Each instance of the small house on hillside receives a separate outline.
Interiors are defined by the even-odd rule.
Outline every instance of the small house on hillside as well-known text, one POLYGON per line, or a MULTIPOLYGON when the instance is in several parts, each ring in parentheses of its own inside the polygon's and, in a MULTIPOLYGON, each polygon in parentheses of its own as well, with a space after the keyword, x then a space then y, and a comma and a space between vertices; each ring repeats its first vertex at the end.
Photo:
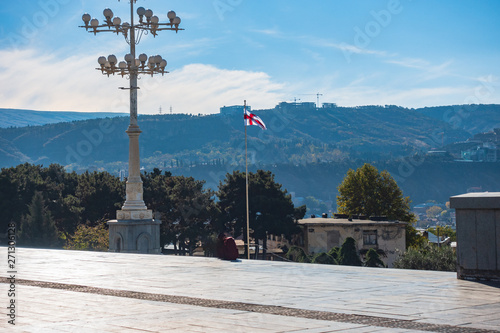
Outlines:
POLYGON ((362 217, 359 219, 350 219, 337 213, 338 218, 328 218, 322 217, 301 219, 298 222, 302 229, 302 236, 297 245, 301 246, 308 254, 327 252, 334 247, 341 247, 347 237, 351 237, 355 239, 357 248, 362 258, 369 249, 375 249, 380 255, 380 257, 388 267, 392 267, 397 257, 397 250, 404 251, 406 247, 405 228, 407 223, 396 221, 389 221, 378 218, 369 219, 362 217))

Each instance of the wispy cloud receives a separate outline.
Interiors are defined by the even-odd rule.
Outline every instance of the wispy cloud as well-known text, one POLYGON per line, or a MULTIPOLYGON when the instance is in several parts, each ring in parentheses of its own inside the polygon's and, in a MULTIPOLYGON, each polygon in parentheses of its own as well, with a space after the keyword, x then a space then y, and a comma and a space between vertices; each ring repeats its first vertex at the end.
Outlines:
POLYGON ((404 67, 409 68, 415 69, 420 71, 419 77, 421 81, 426 81, 435 79, 446 76, 454 76, 455 74, 451 72, 450 65, 454 64, 452 59, 448 60, 439 64, 433 64, 427 60, 415 58, 405 58, 403 59, 394 59, 386 60, 386 63, 393 64, 404 67))
MULTIPOLYGON (((9 83, 0 92, 1 107, 42 110, 91 111, 112 111, 127 112, 129 103, 128 93, 116 88, 129 85, 127 79, 117 75, 108 78, 96 70, 95 56, 60 58, 55 55, 42 55, 33 49, 24 51, 0 51, 0 58, 6 63, 26 64, 27 65, 4 68, 0 71, 0 81, 9 83)), ((207 114, 217 113, 220 107, 225 105, 240 104, 246 99, 252 106, 257 108, 272 107, 282 99, 283 84, 274 82, 266 73, 235 70, 226 70, 203 64, 191 64, 162 77, 142 77, 139 83, 139 113, 157 113, 160 106, 164 109, 172 106, 175 113, 207 114)))
POLYGON ((269 36, 274 36, 281 37, 284 35, 277 29, 252 29, 249 31, 253 32, 269 36))

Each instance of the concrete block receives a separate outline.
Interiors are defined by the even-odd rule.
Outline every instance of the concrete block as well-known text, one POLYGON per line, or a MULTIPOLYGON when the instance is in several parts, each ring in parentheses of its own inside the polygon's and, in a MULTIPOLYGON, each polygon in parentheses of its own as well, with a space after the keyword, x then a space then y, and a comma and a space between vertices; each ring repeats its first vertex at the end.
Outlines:
POLYGON ((496 249, 495 247, 496 243, 495 236, 496 238, 495 229, 495 211, 490 209, 486 210, 476 210, 476 228, 477 268, 481 270, 496 269, 496 249))
POLYGON ((459 266, 477 269, 477 246, 476 223, 476 212, 472 210, 456 210, 457 230, 457 256, 459 266))

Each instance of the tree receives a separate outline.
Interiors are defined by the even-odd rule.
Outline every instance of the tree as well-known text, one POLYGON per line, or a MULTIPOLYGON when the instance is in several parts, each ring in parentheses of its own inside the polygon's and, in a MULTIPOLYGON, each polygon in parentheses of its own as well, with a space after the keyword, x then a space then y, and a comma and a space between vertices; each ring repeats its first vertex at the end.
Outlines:
POLYGON ((367 253, 366 254, 366 259, 364 263, 364 266, 367 267, 385 267, 385 265, 383 261, 381 260, 379 255, 375 249, 369 249, 367 253))
POLYGON ((429 208, 426 211, 427 218, 432 219, 437 217, 437 215, 440 215, 443 210, 443 209, 438 206, 433 206, 429 208))
POLYGON ((103 251, 102 252, 108 251, 109 247, 109 232, 106 226, 106 222, 103 220, 94 226, 79 225, 75 233, 69 241, 68 239, 68 243, 65 247, 65 249, 78 250, 103 251))
POLYGON ((162 221, 160 237, 162 245, 172 243, 176 246, 178 245, 184 255, 186 250, 189 255, 193 255, 194 251, 200 242, 208 241, 214 220, 217 214, 212 191, 204 189, 204 181, 195 180, 193 177, 173 176, 167 171, 163 175, 159 169, 155 169, 150 173, 145 173, 143 177, 145 192, 145 201, 148 205, 162 221))
POLYGON ((107 172, 86 172, 78 176, 78 184, 75 190, 75 196, 80 202, 81 207, 85 209, 81 213, 81 221, 91 226, 97 225, 101 219, 110 219, 114 217, 117 211, 123 205, 125 193, 125 184, 117 177, 112 175, 107 172))
POLYGON ((366 163, 355 171, 350 168, 342 182, 338 187, 337 205, 339 213, 352 215, 385 216, 392 220, 398 220, 403 222, 407 222, 406 229, 406 247, 418 244, 423 242, 422 238, 417 232, 413 225, 417 221, 410 209, 410 201, 409 197, 403 197, 403 193, 391 175, 386 171, 379 172, 375 167, 370 164, 366 163))
POLYGON ((427 231, 430 232, 435 235, 440 235, 440 237, 450 237, 450 241, 452 242, 456 242, 456 231, 454 230, 449 226, 435 226, 437 227, 428 228, 427 231))
POLYGON ((28 246, 38 247, 42 248, 58 246, 58 238, 59 240, 58 232, 50 212, 45 205, 45 201, 41 192, 35 192, 30 204, 28 207, 29 213, 22 217, 21 220, 19 235, 19 241, 21 245, 28 246))
POLYGON ((408 222, 412 221, 414 217, 410 210, 410 201, 409 197, 404 197, 396 182, 387 171, 380 172, 372 165, 366 163, 355 171, 350 169, 343 181, 338 187, 337 205, 339 213, 373 216, 386 216, 390 219, 398 220, 408 222))
MULTIPOLYGON (((305 215, 305 207, 295 208, 289 194, 283 189, 281 184, 275 182, 274 175, 270 171, 258 170, 256 173, 249 173, 249 223, 258 249, 259 240, 263 240, 263 247, 265 252, 267 245, 267 234, 282 235, 288 238, 300 231, 296 221, 305 215)), ((218 206, 221 212, 221 227, 232 231, 235 237, 241 235, 246 228, 246 186, 245 173, 236 171, 231 174, 227 174, 225 180, 219 184, 218 199, 218 206)))
POLYGON ((359 257, 356 247, 356 241, 351 237, 347 237, 340 249, 340 257, 339 264, 342 265, 356 266, 360 266, 363 264, 362 263, 359 257))

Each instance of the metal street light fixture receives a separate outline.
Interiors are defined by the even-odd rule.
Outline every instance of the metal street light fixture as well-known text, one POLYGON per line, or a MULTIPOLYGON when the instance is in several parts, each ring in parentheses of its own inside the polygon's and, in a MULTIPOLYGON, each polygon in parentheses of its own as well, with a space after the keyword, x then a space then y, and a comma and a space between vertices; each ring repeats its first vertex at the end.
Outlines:
MULTIPOLYGON (((155 38, 159 31, 168 30, 177 32, 184 29, 178 28, 181 20, 173 10, 167 13, 168 22, 160 22, 159 17, 154 15, 152 10, 139 7, 136 12, 139 17, 139 23, 134 23, 134 5, 137 0, 130 0, 130 23, 122 21, 119 17, 115 17, 113 11, 107 7, 103 12, 104 18, 103 24, 87 13, 83 14, 82 18, 84 25, 80 27, 95 35, 102 32, 109 32, 123 35, 126 41, 130 46, 130 52, 124 56, 124 61, 118 61, 117 57, 112 54, 107 57, 101 55, 97 60, 99 65, 98 69, 104 75, 108 76, 117 74, 123 77, 127 75, 130 80, 130 87, 120 89, 128 89, 130 93, 130 123, 126 132, 129 137, 129 175, 126 185, 126 200, 121 210, 117 211, 117 222, 124 221, 150 220, 152 224, 156 224, 152 219, 152 211, 148 210, 143 200, 143 186, 140 174, 139 143, 138 139, 141 132, 137 122, 137 81, 140 74, 153 76, 157 74, 165 75, 167 62, 159 55, 149 57, 143 53, 136 57, 136 45, 139 44, 143 35, 152 34, 155 38)), ((143 241, 137 239, 127 241, 120 238, 115 244, 111 236, 111 223, 110 225, 110 250, 127 250, 127 242, 139 244, 143 241)), ((159 252, 159 235, 153 235, 147 239, 147 243, 152 237, 155 244, 157 239, 159 252)), ((129 252, 140 251, 138 244, 135 250, 128 248, 129 252)), ((157 253, 156 244, 154 250, 148 249, 148 253, 157 253)))

